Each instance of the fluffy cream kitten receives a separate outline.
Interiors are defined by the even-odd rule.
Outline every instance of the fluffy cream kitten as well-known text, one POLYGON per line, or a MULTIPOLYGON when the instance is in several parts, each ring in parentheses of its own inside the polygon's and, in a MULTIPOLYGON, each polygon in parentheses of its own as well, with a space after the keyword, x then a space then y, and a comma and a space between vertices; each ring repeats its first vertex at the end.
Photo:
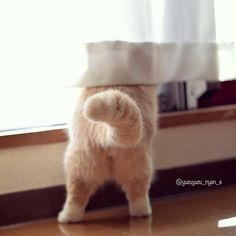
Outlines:
POLYGON ((120 86, 89 88, 83 88, 76 106, 69 132, 70 140, 65 156, 65 162, 67 197, 63 209, 58 216, 58 221, 62 223, 75 222, 82 221, 85 209, 91 195, 102 185, 106 182, 111 180, 117 182, 125 193, 129 204, 129 211, 130 215, 135 217, 144 216, 151 214, 151 208, 148 193, 153 176, 152 153, 152 141, 156 128, 156 114, 157 116, 156 91, 155 86, 140 86, 120 86))

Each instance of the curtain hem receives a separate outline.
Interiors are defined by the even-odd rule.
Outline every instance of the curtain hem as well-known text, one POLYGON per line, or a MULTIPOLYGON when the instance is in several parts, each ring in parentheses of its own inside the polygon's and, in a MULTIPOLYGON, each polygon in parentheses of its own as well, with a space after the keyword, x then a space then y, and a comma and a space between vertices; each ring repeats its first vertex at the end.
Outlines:
POLYGON ((72 86, 77 87, 89 87, 115 85, 131 85, 138 84, 142 85, 157 84, 165 82, 169 82, 203 80, 207 81, 228 80, 232 79, 236 77, 234 43, 153 43, 149 42, 141 43, 135 43, 120 41, 107 41, 103 42, 90 43, 85 45, 86 55, 86 66, 85 71, 72 86))

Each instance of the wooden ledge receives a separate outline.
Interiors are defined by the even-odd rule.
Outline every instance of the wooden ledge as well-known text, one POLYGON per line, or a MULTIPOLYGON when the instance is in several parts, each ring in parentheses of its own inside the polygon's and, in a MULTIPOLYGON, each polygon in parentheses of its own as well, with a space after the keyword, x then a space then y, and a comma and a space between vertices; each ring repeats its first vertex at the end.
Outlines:
MULTIPOLYGON (((160 114, 158 124, 160 128, 166 128, 184 125, 196 124, 208 122, 219 121, 223 121, 232 119, 236 119, 236 105, 228 105, 230 106, 225 106, 194 110, 192 111, 186 111, 160 114)), ((61 126, 54 126, 46 128, 28 129, 22 131, 0 132, 0 149, 7 148, 23 146, 32 145, 48 144, 52 143, 61 142, 67 142, 66 125, 61 126)))
POLYGON ((185 111, 166 113, 162 113, 160 116, 159 123, 159 127, 161 128, 165 128, 184 125, 196 124, 208 122, 212 122, 223 121, 227 120, 236 119, 236 105, 228 105, 226 106, 222 106, 216 107, 206 108, 195 110, 185 111))
POLYGON ((34 145, 47 144, 59 142, 67 142, 66 125, 63 125, 63 126, 56 127, 58 126, 53 126, 48 128, 44 128, 28 129, 21 131, 0 132, 0 149, 5 148, 17 147, 22 146, 34 145))

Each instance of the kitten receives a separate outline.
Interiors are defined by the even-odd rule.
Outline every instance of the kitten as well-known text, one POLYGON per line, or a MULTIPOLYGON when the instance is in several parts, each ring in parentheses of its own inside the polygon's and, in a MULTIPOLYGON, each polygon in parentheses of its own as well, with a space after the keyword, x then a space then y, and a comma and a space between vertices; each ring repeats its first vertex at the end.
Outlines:
POLYGON ((66 152, 64 161, 66 174, 67 198, 62 211, 58 214, 58 221, 62 223, 75 222, 82 221, 85 209, 90 197, 101 185, 110 180, 116 181, 125 193, 129 204, 129 214, 136 217, 150 215, 151 209, 148 194, 151 182, 153 178, 152 149, 152 141, 156 128, 156 114, 157 116, 156 91, 155 86, 136 86, 118 86, 86 88, 82 89, 73 117, 69 131, 70 141, 66 152))

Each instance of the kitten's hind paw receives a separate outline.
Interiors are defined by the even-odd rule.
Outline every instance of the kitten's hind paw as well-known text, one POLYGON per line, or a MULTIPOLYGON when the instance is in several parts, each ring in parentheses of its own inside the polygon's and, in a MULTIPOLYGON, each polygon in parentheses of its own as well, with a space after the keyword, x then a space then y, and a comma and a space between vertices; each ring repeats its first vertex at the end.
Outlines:
POLYGON ((145 196, 145 197, 139 199, 135 201, 129 203, 129 212, 130 216, 135 217, 140 217, 147 216, 152 214, 152 210, 150 205, 150 201, 148 197, 149 196, 145 196))
POLYGON ((75 204, 66 204, 63 209, 58 215, 58 217, 57 219, 59 223, 72 223, 81 222, 83 219, 84 213, 84 209, 83 209, 75 204))

